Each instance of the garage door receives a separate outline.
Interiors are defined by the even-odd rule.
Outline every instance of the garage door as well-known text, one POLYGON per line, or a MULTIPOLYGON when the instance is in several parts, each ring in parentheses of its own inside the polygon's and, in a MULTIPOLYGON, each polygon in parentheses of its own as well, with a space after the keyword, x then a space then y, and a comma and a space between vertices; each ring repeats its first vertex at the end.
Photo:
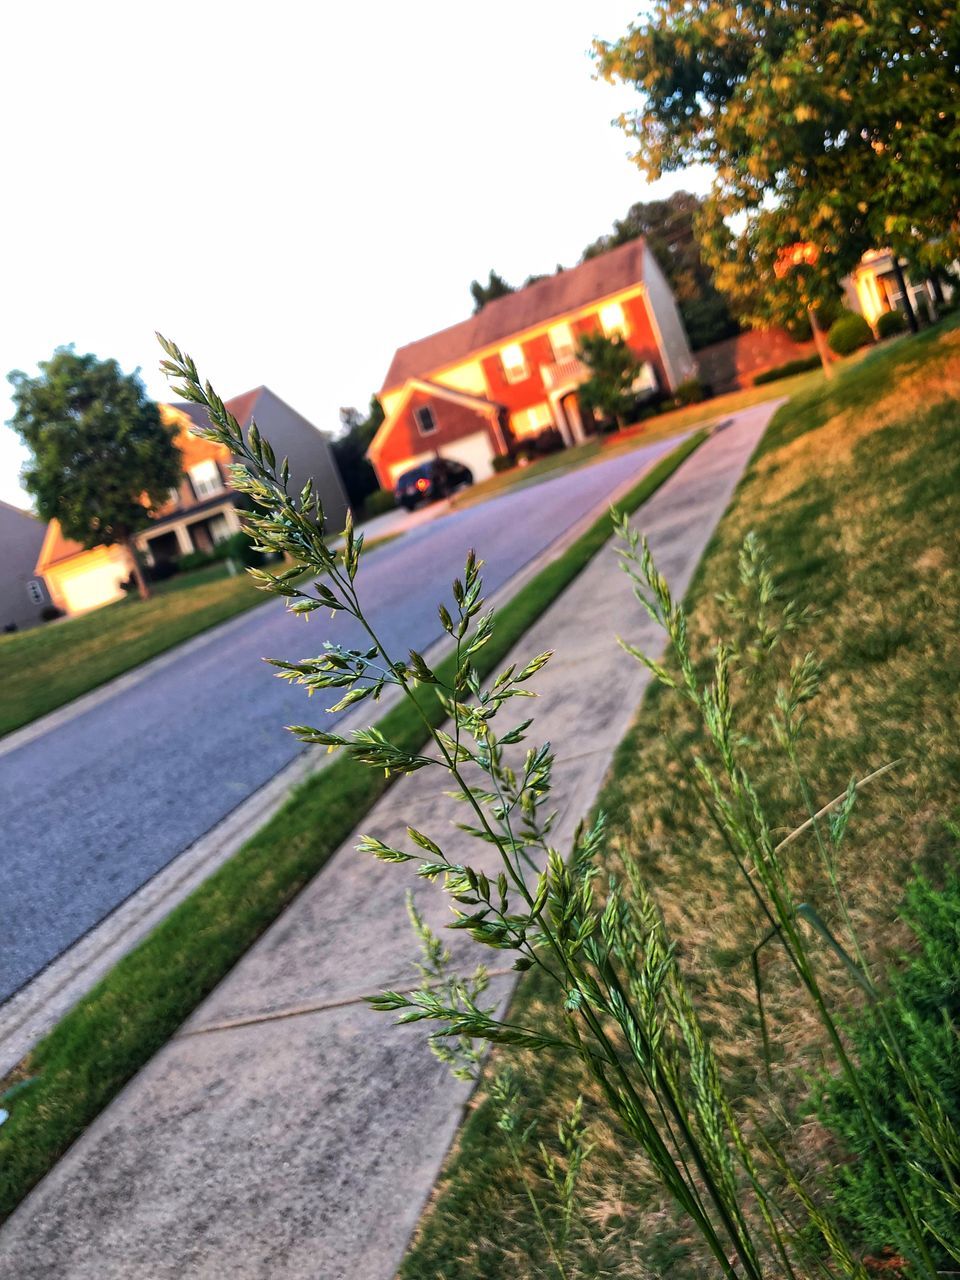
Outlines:
POLYGON ((464 437, 449 444, 440 445, 437 450, 427 451, 391 465, 391 478, 394 485, 400 475, 413 468, 432 459, 438 451, 441 456, 460 463, 470 469, 476 483, 493 474, 492 457, 495 451, 487 431, 481 431, 464 437))
POLYGON ((124 575, 121 566, 114 562, 86 567, 72 574, 62 574, 59 584, 68 614, 74 614, 98 607, 122 596, 119 584, 124 575))

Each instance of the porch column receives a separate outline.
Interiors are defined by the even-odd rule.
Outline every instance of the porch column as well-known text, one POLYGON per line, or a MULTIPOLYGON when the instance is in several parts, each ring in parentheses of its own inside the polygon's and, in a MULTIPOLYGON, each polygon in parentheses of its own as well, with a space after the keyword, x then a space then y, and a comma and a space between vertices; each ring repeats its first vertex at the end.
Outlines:
POLYGON ((549 401, 555 422, 563 440, 564 447, 570 447, 574 442, 570 427, 561 403, 561 396, 556 393, 552 393, 549 401))
POLYGON ((242 527, 239 516, 233 504, 230 504, 224 508, 222 513, 226 522, 227 526, 231 533, 235 533, 240 531, 242 527))
POLYGON ((574 393, 570 405, 569 416, 571 431, 575 442, 580 443, 586 441, 586 434, 584 430, 578 400, 574 393))
POLYGON ((177 524, 172 530, 176 537, 179 551, 181 555, 186 555, 191 553, 195 550, 191 536, 185 524, 177 524))

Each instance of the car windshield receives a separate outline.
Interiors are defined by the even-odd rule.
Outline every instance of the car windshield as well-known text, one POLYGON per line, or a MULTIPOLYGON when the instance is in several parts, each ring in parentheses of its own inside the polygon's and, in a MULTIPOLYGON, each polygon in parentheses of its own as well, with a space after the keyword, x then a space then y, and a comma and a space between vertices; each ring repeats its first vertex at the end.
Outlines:
POLYGON ((432 463, 427 463, 404 473, 400 476, 397 482, 398 487, 414 482, 418 479, 423 478, 429 478, 434 464, 432 463))

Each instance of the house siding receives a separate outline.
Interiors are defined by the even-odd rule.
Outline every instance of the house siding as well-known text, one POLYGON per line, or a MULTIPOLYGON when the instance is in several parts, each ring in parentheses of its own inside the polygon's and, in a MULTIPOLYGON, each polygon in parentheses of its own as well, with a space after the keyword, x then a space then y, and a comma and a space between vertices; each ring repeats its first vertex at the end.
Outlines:
POLYGON ((385 488, 392 488, 398 469, 405 464, 415 465, 417 459, 441 451, 456 459, 455 442, 482 431, 489 438, 491 458, 502 451, 489 413, 417 390, 412 394, 407 404, 397 417, 395 425, 374 463, 381 485, 385 488), (433 412, 437 427, 436 432, 425 435, 421 433, 414 416, 416 409, 428 405, 433 412))
POLYGON ((0 621, 0 628, 12 626, 18 629, 32 626, 41 621, 41 610, 51 601, 46 586, 34 570, 44 540, 45 525, 29 513, 0 502, 0 621), (39 580, 44 598, 38 603, 33 602, 28 593, 28 584, 39 580))

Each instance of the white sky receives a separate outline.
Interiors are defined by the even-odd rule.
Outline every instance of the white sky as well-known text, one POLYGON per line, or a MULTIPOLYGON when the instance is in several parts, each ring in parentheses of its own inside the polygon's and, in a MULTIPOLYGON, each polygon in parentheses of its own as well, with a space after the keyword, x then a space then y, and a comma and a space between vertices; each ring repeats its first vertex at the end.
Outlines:
MULTIPOLYGON (((339 405, 366 407, 397 347, 470 314, 469 283, 494 267, 511 282, 576 261, 582 249, 635 201, 654 194, 628 160, 628 140, 609 122, 636 96, 592 80, 591 37, 620 35, 638 9, 637 0, 488 0, 483 5, 415 0, 223 2, 53 3, 6 5, 0 23, 0 112, 6 124, 5 187, 0 204, 4 243, 0 313, 0 373, 34 366, 64 342, 141 369, 151 395, 168 398, 153 332, 159 328, 189 352, 224 397, 265 383, 322 429, 337 429, 339 405)), ((10 428, 0 425, 0 498, 28 505, 17 478, 24 454, 10 428)), ((0 424, 12 415, 7 385, 0 382, 0 424)))

